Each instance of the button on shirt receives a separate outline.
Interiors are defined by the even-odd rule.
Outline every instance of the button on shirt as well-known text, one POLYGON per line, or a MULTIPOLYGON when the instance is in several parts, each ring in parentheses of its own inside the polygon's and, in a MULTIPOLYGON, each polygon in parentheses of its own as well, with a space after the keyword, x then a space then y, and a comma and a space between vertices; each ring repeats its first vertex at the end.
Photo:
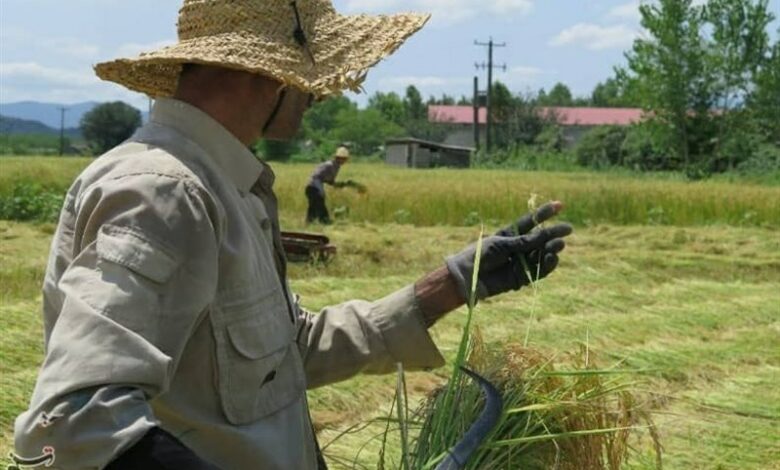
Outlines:
POLYGON ((381 373, 391 372, 399 361, 411 370, 443 365, 443 360, 424 327, 412 286, 407 286, 375 302, 353 300, 312 315, 298 305, 287 284, 279 233, 273 172, 213 118, 186 103, 170 99, 157 100, 150 121, 127 142, 97 159, 79 176, 67 194, 52 246, 43 287, 45 359, 28 409, 15 422, 15 453, 21 457, 39 456, 45 447, 55 455, 54 469, 100 469, 140 439, 152 427, 160 425, 203 458, 224 469, 316 469, 316 454, 305 390, 348 378, 360 372, 381 373))

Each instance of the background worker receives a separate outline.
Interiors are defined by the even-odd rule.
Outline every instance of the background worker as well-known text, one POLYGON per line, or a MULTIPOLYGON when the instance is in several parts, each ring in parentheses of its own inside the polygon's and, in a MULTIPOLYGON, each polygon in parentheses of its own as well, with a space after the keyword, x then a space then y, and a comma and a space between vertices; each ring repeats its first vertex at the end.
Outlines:
MULTIPOLYGON (((401 362, 407 371, 443 366, 445 362, 426 329, 468 298, 476 254, 474 245, 451 257, 436 270, 376 301, 352 300, 312 313, 304 309, 290 288, 281 240, 273 170, 248 150, 260 138, 288 140, 295 136, 311 100, 360 86, 361 74, 423 26, 428 16, 411 14, 375 17, 338 15, 328 0, 185 0, 179 16, 179 43, 137 57, 97 64, 97 75, 157 98, 148 123, 126 142, 96 159, 79 176, 66 194, 43 282, 44 359, 28 409, 15 419, 13 460, 22 468, 39 461, 53 470, 252 470, 325 469, 310 417, 306 390, 347 379, 359 373, 389 373, 401 362)), ((519 288, 552 272, 571 227, 563 224, 532 230, 561 210, 554 202, 483 242, 476 296, 481 299, 519 288)))
POLYGON ((338 188, 342 187, 346 184, 335 181, 341 167, 349 161, 350 155, 349 150, 343 146, 339 146, 332 159, 322 163, 315 168, 305 189, 305 193, 308 201, 308 206, 306 218, 306 223, 319 222, 325 224, 330 224, 331 220, 325 202, 325 190, 324 185, 328 184, 338 188))

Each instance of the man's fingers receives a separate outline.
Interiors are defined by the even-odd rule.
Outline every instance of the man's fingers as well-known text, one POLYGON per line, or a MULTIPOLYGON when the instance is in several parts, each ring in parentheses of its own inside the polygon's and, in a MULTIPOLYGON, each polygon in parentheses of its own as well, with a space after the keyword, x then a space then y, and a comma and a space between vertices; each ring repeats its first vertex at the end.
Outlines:
POLYGON ((565 247, 565 241, 561 238, 556 238, 546 243, 544 247, 544 251, 550 253, 558 253, 562 251, 565 247))
POLYGON ((525 234, 531 231, 536 226, 548 220, 557 214, 562 208, 562 204, 558 201, 554 201, 545 204, 538 209, 535 213, 526 215, 519 220, 517 224, 518 234, 525 234))
POLYGON ((510 250, 528 253, 534 250, 538 250, 543 248, 547 242, 553 239, 562 238, 569 235, 574 231, 570 224, 561 223, 532 232, 531 234, 514 238, 510 242, 510 250))
POLYGON ((544 257, 542 263, 541 272, 543 273, 541 277, 545 277, 556 268, 559 260, 557 254, 553 253, 547 253, 544 257))
POLYGON ((564 205, 559 201, 552 201, 543 205, 535 212, 527 214, 518 219, 516 223, 508 226, 498 231, 495 235, 502 236, 514 236, 526 234, 532 230, 535 226, 548 220, 560 212, 564 205))

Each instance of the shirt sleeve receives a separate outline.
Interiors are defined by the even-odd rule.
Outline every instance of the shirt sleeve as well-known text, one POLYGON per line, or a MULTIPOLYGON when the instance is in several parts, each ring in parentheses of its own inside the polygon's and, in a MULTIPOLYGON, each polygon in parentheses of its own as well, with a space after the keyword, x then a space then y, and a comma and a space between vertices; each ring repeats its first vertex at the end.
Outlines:
POLYGON ((15 424, 15 454, 21 458, 32 458, 47 452, 53 453, 54 468, 68 470, 103 468, 117 455, 134 444, 157 423, 148 400, 166 392, 187 341, 203 314, 216 288, 217 265, 215 209, 207 197, 189 181, 156 174, 136 174, 93 184, 81 196, 73 209, 74 259, 60 278, 57 290, 62 299, 62 307, 48 338, 43 366, 39 374, 29 409, 18 417, 15 424))
POLYGON ((413 285, 409 285, 375 302, 353 301, 323 309, 318 315, 301 310, 301 332, 298 343, 303 355, 308 388, 313 388, 346 379, 358 373, 382 374, 394 371, 396 363, 401 362, 407 370, 417 370, 444 366, 444 359, 433 342, 423 322, 413 285))

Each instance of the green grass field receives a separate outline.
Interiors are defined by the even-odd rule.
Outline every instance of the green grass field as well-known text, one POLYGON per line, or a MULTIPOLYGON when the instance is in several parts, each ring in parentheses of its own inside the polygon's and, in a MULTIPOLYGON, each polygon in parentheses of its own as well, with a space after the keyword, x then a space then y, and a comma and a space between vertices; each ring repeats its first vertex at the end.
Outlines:
MULTIPOLYGON (((474 318, 487 342, 521 342, 530 327, 530 345, 555 355, 576 350, 583 341, 606 363, 646 371, 636 378, 644 391, 652 392, 659 410, 655 416, 664 449, 665 469, 780 469, 780 245, 780 188, 721 182, 689 183, 662 178, 591 174, 520 173, 493 171, 416 171, 389 169, 380 165, 350 165, 343 175, 369 185, 366 197, 343 191, 331 198, 330 205, 348 207, 346 218, 327 228, 313 227, 326 233, 339 248, 338 256, 328 265, 295 264, 290 271, 293 287, 310 310, 352 298, 375 299, 418 278, 478 236, 480 218, 490 231, 511 214, 524 212, 530 192, 567 201, 566 219, 575 222, 576 229, 558 270, 539 286, 538 296, 528 289, 479 304, 474 318)), ((41 359, 40 285, 53 225, 0 221, 0 372, 3 400, 0 404, 0 455, 6 456, 11 446, 12 418, 26 406, 41 359)), ((395 377, 365 376, 311 392, 310 398, 323 445, 346 429, 385 414, 393 396, 395 377)), ((63 168, 45 159, 26 164, 4 160, 0 181, 0 195, 9 183, 34 174, 49 187, 63 187, 62 181, 75 175, 86 162, 70 159, 63 168)), ((311 167, 281 165, 277 170, 284 228, 301 229, 304 207, 302 185, 311 167)), ((368 443, 376 430, 370 427, 337 440, 325 450, 335 468, 345 468, 344 461, 376 469, 377 442, 368 443)), ((454 356, 466 314, 461 308, 434 327, 433 336, 450 360, 454 356)), ((408 375, 410 395, 417 400, 445 379, 450 369, 408 375)), ((645 442, 639 440, 632 468, 651 468, 652 459, 645 442)))

